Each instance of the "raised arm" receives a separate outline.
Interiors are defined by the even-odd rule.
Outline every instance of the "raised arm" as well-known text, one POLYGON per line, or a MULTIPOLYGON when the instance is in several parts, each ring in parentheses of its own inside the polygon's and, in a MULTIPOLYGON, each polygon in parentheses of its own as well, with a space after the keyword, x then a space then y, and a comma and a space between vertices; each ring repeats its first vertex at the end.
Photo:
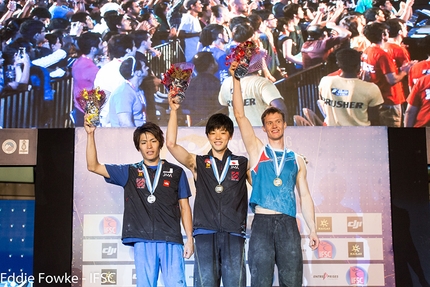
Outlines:
POLYGON ((178 128, 177 119, 177 110, 179 109, 180 105, 173 102, 173 98, 171 97, 171 93, 169 93, 168 97, 170 108, 170 116, 167 129, 166 136, 166 145, 169 151, 173 156, 176 160, 186 167, 193 173, 194 179, 198 178, 197 177, 196 162, 196 155, 190 153, 184 148, 180 145, 177 144, 177 132, 178 128))
POLYGON ((319 243, 319 239, 316 232, 315 219, 314 203, 309 190, 307 180, 307 173, 305 161, 302 157, 298 156, 297 161, 299 165, 299 171, 297 175, 296 183, 296 187, 300 198, 302 213, 306 223, 310 231, 310 237, 309 235, 310 241, 309 245, 313 251, 318 247, 319 243))
POLYGON ((192 233, 193 230, 192 217, 191 209, 189 204, 189 200, 190 199, 186 198, 184 199, 180 199, 179 202, 181 210, 182 225, 183 225, 187 237, 187 241, 184 246, 184 258, 189 259, 194 252, 194 243, 192 233))
POLYGON ((233 99, 232 99, 234 115, 238 124, 245 147, 249 156, 250 164, 252 167, 257 160, 259 151, 263 147, 263 143, 256 137, 254 130, 248 118, 246 117, 242 98, 240 80, 234 76, 234 72, 238 66, 238 62, 233 62, 230 67, 229 71, 232 77, 233 83, 233 99))
POLYGON ((86 114, 84 121, 84 127, 87 133, 86 159, 87 161, 87 169, 90 171, 103 176, 107 178, 111 178, 110 177, 104 164, 100 164, 97 157, 97 153, 95 141, 95 136, 94 136, 96 128, 87 122, 87 116, 86 114))

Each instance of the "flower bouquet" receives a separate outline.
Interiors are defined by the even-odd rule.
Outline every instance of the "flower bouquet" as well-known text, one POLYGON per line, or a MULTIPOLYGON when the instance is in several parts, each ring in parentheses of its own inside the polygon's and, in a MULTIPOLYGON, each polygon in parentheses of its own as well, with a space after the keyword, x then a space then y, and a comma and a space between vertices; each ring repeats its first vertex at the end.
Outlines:
POLYGON ((90 90, 83 89, 80 93, 77 99, 78 103, 85 113, 89 115, 87 118, 87 122, 97 127, 100 123, 100 111, 102 107, 106 100, 106 95, 104 91, 97 88, 96 89, 90 90))
POLYGON ((254 42, 250 41, 246 41, 233 48, 230 54, 226 57, 227 61, 227 65, 234 61, 238 62, 238 67, 236 68, 234 76, 237 78, 243 78, 247 74, 257 70, 261 69, 261 60, 267 56, 263 53, 261 53, 258 47, 254 42))
POLYGON ((169 91, 173 93, 172 97, 174 98, 174 102, 178 104, 182 103, 185 98, 185 91, 189 84, 194 67, 194 65, 190 63, 180 63, 172 64, 169 70, 164 73, 162 82, 169 91))

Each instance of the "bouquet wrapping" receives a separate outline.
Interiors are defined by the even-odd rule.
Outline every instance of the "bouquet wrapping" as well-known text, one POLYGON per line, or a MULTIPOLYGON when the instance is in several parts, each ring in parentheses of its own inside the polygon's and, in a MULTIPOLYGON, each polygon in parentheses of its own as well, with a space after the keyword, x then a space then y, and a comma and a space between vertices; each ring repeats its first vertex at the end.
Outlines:
POLYGON ((184 63, 176 63, 171 65, 170 69, 163 74, 163 78, 162 82, 169 91, 173 93, 172 97, 174 98, 174 102, 178 104, 182 103, 185 98, 185 91, 187 88, 191 79, 192 74, 195 66, 191 63, 187 63, 183 62, 184 63))
POLYGON ((237 78, 242 78, 246 75, 262 68, 262 61, 264 57, 265 59, 265 54, 261 52, 258 47, 254 42, 250 41, 246 41, 233 48, 230 54, 226 57, 227 61, 227 65, 234 61, 238 62, 238 67, 236 68, 234 76, 237 78))
POLYGON ((80 93, 77 99, 78 103, 85 113, 89 115, 87 118, 87 122, 97 127, 100 123, 100 111, 106 100, 106 95, 104 91, 97 88, 96 89, 90 90, 83 89, 80 93))

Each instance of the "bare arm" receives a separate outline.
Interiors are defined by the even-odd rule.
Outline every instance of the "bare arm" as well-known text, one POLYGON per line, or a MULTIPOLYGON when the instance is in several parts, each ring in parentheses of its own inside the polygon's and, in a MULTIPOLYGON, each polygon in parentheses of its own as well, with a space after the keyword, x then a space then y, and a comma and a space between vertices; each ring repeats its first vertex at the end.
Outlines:
POLYGON ((298 156, 297 161, 299 165, 299 170, 296 181, 296 185, 300 199, 302 212, 303 216, 310 231, 310 243, 309 245, 313 251, 318 247, 319 243, 319 239, 316 232, 314 204, 308 187, 307 178, 307 173, 305 161, 302 157, 298 156))
POLYGON ((189 259, 194 252, 194 243, 192 233, 193 228, 192 221, 192 216, 191 209, 189 204, 189 200, 190 199, 186 198, 184 199, 180 199, 179 201, 181 212, 182 223, 187 237, 187 241, 184 246, 184 252, 183 257, 187 259, 189 259))
POLYGON ((166 135, 166 145, 169 151, 175 159, 186 167, 193 173, 194 179, 197 179, 196 162, 196 155, 189 153, 186 149, 181 146, 177 144, 177 132, 178 128, 177 119, 177 111, 180 105, 173 102, 171 94, 169 93, 168 97, 170 108, 171 108, 166 135))
POLYGON ((84 123, 84 127, 87 133, 86 159, 87 163, 87 169, 90 171, 103 176, 107 178, 111 178, 110 177, 104 164, 100 164, 97 157, 97 153, 95 141, 95 136, 94 136, 96 128, 87 122, 87 114, 85 117, 84 123))
POLYGON ((237 62, 233 62, 230 67, 229 71, 232 77, 233 83, 233 99, 232 99, 234 115, 238 124, 244 144, 249 156, 250 160, 250 164, 252 167, 257 160, 259 151, 263 146, 261 140, 256 137, 254 130, 249 120, 245 115, 243 100, 241 92, 240 80, 234 77, 234 72, 239 64, 237 62))
POLYGON ((406 127, 414 127, 415 121, 416 123, 416 119, 419 109, 420 108, 408 104, 405 112, 404 125, 406 127))
POLYGON ((292 54, 293 40, 291 39, 286 39, 288 40, 284 41, 282 48, 283 48, 283 54, 285 59, 290 61, 291 62, 302 65, 303 63, 302 61, 298 59, 293 55, 292 54))

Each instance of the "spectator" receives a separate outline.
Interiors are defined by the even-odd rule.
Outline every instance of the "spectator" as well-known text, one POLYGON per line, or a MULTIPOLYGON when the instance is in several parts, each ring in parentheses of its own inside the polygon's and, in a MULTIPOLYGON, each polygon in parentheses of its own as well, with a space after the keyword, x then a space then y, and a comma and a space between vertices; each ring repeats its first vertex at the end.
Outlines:
MULTIPOLYGON (((78 6, 75 7, 76 11, 73 9, 69 7, 69 4, 67 0, 56 0, 54 4, 49 8, 49 12, 51 13, 52 17, 52 19, 58 18, 62 18, 68 20, 69 20, 74 13, 78 11, 78 6)), ((81 1, 83 0, 78 0, 81 1)))
POLYGON ((362 126, 377 125, 379 118, 378 110, 380 106, 384 101, 378 87, 373 83, 369 83, 358 79, 361 62, 359 52, 349 48, 340 50, 336 54, 336 58, 341 72, 339 76, 327 76, 322 78, 319 87, 320 96, 324 103, 324 108, 326 115, 324 122, 327 126, 362 126))
POLYGON ((68 62, 67 57, 67 53, 62 47, 62 42, 60 37, 56 34, 46 34, 45 37, 52 53, 49 56, 37 59, 32 62, 35 65, 42 66, 48 69, 51 78, 58 78, 64 76, 66 73, 68 62))
POLYGON ((284 7, 284 17, 287 18, 294 19, 294 27, 295 31, 294 32, 290 32, 290 38, 292 39, 293 43, 296 43, 298 51, 301 51, 304 41, 302 34, 302 31, 299 25, 300 21, 304 18, 304 12, 300 4, 291 3, 284 7))
POLYGON ((279 19, 284 17, 284 12, 283 10, 286 5, 290 3, 290 1, 288 0, 281 0, 277 2, 276 2, 273 7, 272 10, 273 13, 276 18, 279 19))
POLYGON ((222 5, 213 5, 215 6, 211 6, 212 14, 211 24, 218 24, 228 28, 229 23, 230 19, 229 16, 229 12, 228 8, 222 5))
MULTIPOLYGON (((286 113, 287 111, 284 100, 276 86, 269 80, 258 75, 256 71, 247 75, 240 80, 241 90, 243 98, 243 102, 245 107, 245 113, 252 126, 261 126, 261 116, 265 109, 270 106, 276 107, 286 113)), ((235 126, 238 126, 233 114, 232 100, 233 84, 233 80, 231 76, 222 83, 218 99, 220 104, 224 106, 228 106, 230 118, 233 120, 235 126)))
MULTIPOLYGON (((31 19, 40 21, 45 24, 45 28, 49 26, 51 17, 52 17, 50 12, 49 11, 46 7, 36 7, 32 9, 29 16, 31 19)), ((25 3, 32 3, 32 1, 28 1, 25 3)))
POLYGON ((178 38, 184 41, 185 47, 185 60, 190 63, 192 59, 197 52, 199 39, 200 34, 202 30, 198 18, 198 13, 202 11, 202 6, 200 0, 185 0, 184 5, 188 12, 182 16, 181 22, 178 29, 178 38))
MULTIPOLYGON (((221 83, 228 77, 228 67, 226 64, 226 57, 225 46, 229 41, 228 35, 225 27, 221 25, 217 24, 208 24, 202 31, 200 38, 200 42, 203 47, 201 51, 206 52, 211 52, 217 63, 217 70, 215 75, 221 83)), ((193 61, 196 59, 194 57, 193 61)))
POLYGON ((115 35, 108 41, 108 51, 111 61, 103 66, 97 73, 94 83, 94 87, 102 89, 106 94, 107 100, 100 112, 100 122, 102 126, 110 126, 110 121, 108 117, 109 109, 109 97, 112 92, 122 84, 125 80, 120 73, 119 68, 123 60, 129 56, 135 56, 135 49, 134 42, 131 36, 121 34, 119 35, 115 35))
POLYGON ((425 75, 429 75, 430 73, 430 35, 427 35, 425 38, 421 39, 418 43, 418 48, 423 51, 427 54, 427 59, 421 61, 413 65, 410 70, 408 77, 408 84, 411 91, 414 85, 415 85, 419 78, 425 75))
MULTIPOLYGON (((138 19, 139 14, 140 16, 141 9, 137 0, 125 0, 121 6, 122 9, 132 22, 133 23, 137 24, 139 22, 138 19)), ((134 29, 137 27, 133 27, 134 29)))
POLYGON ((407 99, 408 104, 405 112, 404 125, 406 127, 421 127, 430 126, 430 102, 428 96, 430 93, 430 75, 425 75, 417 80, 417 81, 407 99))
POLYGON ((337 32, 338 36, 332 36, 328 37, 325 33, 326 32, 323 26, 319 25, 310 25, 308 28, 308 37, 307 41, 303 44, 301 52, 302 52, 303 66, 305 69, 318 64, 325 62, 329 54, 334 47, 348 40, 351 34, 348 30, 337 25, 334 22, 328 21, 325 27, 333 30, 337 32))
POLYGON ((80 36, 82 32, 92 31, 94 29, 94 25, 93 20, 90 16, 90 14, 86 12, 78 12, 76 13, 71 16, 72 29, 76 29, 76 32, 72 33, 72 31, 69 33, 73 36, 80 36), (77 28, 73 26, 74 23, 79 27, 77 28))
POLYGON ((372 22, 377 22, 382 23, 386 21, 385 15, 382 9, 375 7, 373 8, 368 9, 364 12, 364 16, 366 20, 367 25, 368 24, 372 22))
POLYGON ((248 2, 245 0, 229 0, 230 12, 230 18, 238 17, 239 16, 243 17, 247 17, 249 13, 249 9, 248 2))
POLYGON ((350 47, 357 50, 358 51, 363 52, 366 48, 370 46, 370 42, 367 39, 363 34, 364 24, 365 26, 365 20, 363 16, 361 15, 350 15, 345 17, 340 21, 340 25, 345 28, 349 30, 351 32, 350 43, 350 47))
POLYGON ((73 117, 75 126, 80 127, 84 125, 83 118, 84 120, 84 110, 80 106, 77 100, 80 93, 83 89, 91 90, 93 88, 96 75, 99 69, 94 62, 96 56, 103 54, 103 43, 101 39, 101 35, 97 33, 87 32, 80 36, 77 41, 80 51, 82 54, 74 63, 72 67, 74 102, 73 117))
POLYGON ((177 32, 175 27, 170 27, 170 26, 167 20, 167 15, 169 8, 169 3, 167 2, 160 2, 155 5, 154 6, 154 16, 160 25, 155 33, 154 32, 153 38, 153 42, 154 46, 155 46, 166 43, 171 39, 175 39, 177 32))
POLYGON ((297 44, 290 35, 295 32, 294 20, 289 18, 279 18, 278 21, 278 29, 280 32, 277 44, 278 53, 280 60, 280 67, 285 69, 285 70, 288 75, 292 75, 299 71, 303 68, 302 56, 301 52, 298 48, 297 44))
POLYGON ((112 127, 128 127, 141 126, 146 122, 145 111, 145 102, 143 93, 140 91, 139 87, 142 81, 148 74, 148 67, 142 62, 137 60, 132 56, 131 56, 122 61, 119 69, 121 76, 127 81, 125 81, 111 93, 109 107, 109 117, 112 127))
POLYGON ((203 0, 202 5, 202 12, 199 13, 199 21, 202 29, 209 24, 210 24, 210 22, 212 14, 211 6, 208 0, 203 0))
POLYGON ((193 57, 193 62, 197 76, 192 78, 185 93, 186 99, 181 105, 183 112, 188 109, 191 119, 191 126, 205 126, 207 121, 210 116, 216 113, 219 113, 222 108, 219 103, 217 98, 220 90, 220 80, 213 75, 217 70, 217 63, 210 52, 199 52, 193 57))
POLYGON ((380 124, 385 126, 394 127, 401 127, 401 105, 404 101, 402 94, 402 87, 400 82, 407 74, 411 65, 402 66, 398 74, 397 69, 393 60, 388 53, 383 50, 384 45, 388 40, 388 27, 383 23, 375 22, 370 24, 366 25, 363 32, 366 38, 373 44, 363 52, 362 59, 362 68, 365 80, 376 84, 379 88, 384 99, 384 103, 381 108, 380 113, 380 124))
POLYGON ((7 71, 8 67, 5 68, 3 64, 4 60, 2 57, 2 53, 0 50, 0 68, 2 72, 0 74, 0 93, 7 91, 23 89, 27 89, 30 76, 30 60, 29 55, 25 52, 20 53, 14 55, 14 62, 10 68, 13 72, 11 75, 12 77, 14 72, 15 77, 8 79, 6 76, 6 83, 5 80, 4 75, 7 71))

